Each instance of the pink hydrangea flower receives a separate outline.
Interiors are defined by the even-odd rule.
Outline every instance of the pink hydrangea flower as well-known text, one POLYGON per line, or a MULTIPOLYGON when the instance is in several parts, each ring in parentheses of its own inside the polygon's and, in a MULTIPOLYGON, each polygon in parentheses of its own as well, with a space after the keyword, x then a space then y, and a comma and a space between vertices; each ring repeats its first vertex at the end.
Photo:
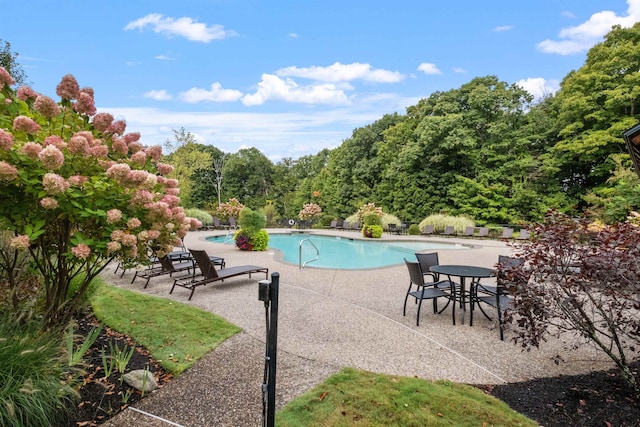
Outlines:
POLYGON ((61 167, 64 163, 64 155, 56 146, 52 145, 47 145, 43 150, 38 153, 38 157, 42 163, 45 168, 49 170, 55 170, 61 167))
POLYGON ((125 246, 135 246, 137 243, 137 238, 135 235, 123 233, 122 237, 121 238, 121 243, 125 246))
POLYGON ((93 88, 89 87, 82 87, 80 91, 87 94, 93 98, 94 98, 95 92, 93 88))
POLYGON ((149 173, 147 174, 147 178, 145 181, 143 185, 144 187, 152 189, 153 188, 157 185, 157 176, 154 174, 149 173))
POLYGON ((138 132, 131 132, 133 133, 128 133, 125 135, 124 136, 124 141, 128 144, 139 141, 140 137, 140 133, 138 132))
POLYGON ((127 176, 131 169, 129 165, 124 163, 116 163, 107 169, 106 174, 107 176, 119 181, 125 180, 127 176))
POLYGON ((105 132, 109 126, 113 123, 114 119, 113 115, 106 113, 99 113, 93 116, 92 122, 95 129, 101 132, 105 132))
POLYGON ((158 230, 148 230, 147 234, 150 241, 151 240, 155 240, 159 238, 160 236, 160 231, 158 230))
POLYGON ((39 113, 45 117, 49 119, 53 118, 60 114, 60 109, 56 102, 52 99, 46 96, 42 95, 38 95, 35 101, 34 105, 34 109, 39 113))
POLYGON ((142 150, 143 149, 142 145, 138 142, 133 142, 128 144, 128 149, 133 153, 135 153, 142 150))
POLYGON ((111 123, 106 130, 106 132, 113 133, 111 134, 123 135, 125 131, 126 127, 126 122, 123 120, 118 120, 111 123))
POLYGON ((146 190, 138 190, 131 196, 130 202, 132 206, 141 207, 145 206, 149 204, 153 201, 154 197, 152 193, 146 190))
POLYGON ((74 138, 76 136, 84 137, 89 145, 89 146, 93 146, 96 145, 96 140, 92 132, 88 131, 79 131, 73 134, 74 138))
POLYGON ((84 259, 88 258, 91 252, 91 250, 88 245, 84 244, 85 243, 81 243, 71 249, 71 251, 75 256, 79 258, 84 259))
POLYGON ((162 175, 166 175, 171 173, 174 169, 175 168, 171 165, 162 163, 158 163, 157 165, 158 173, 162 175))
POLYGON ((92 156, 99 158, 104 158, 108 157, 109 152, 109 148, 107 146, 103 145, 96 145, 92 147, 90 147, 89 152, 92 156))
POLYGON ((179 196, 180 192, 180 189, 176 187, 177 188, 167 188, 165 189, 165 193, 170 195, 179 196))
POLYGON ((129 229, 133 229, 137 228, 141 226, 141 222, 138 218, 132 217, 134 218, 130 218, 127 222, 127 225, 129 229))
POLYGON ((173 208, 178 206, 180 202, 180 198, 172 195, 166 195, 162 197, 161 201, 166 203, 169 207, 173 208))
POLYGON ((111 239, 114 241, 121 242, 123 237, 125 234, 126 233, 122 230, 114 230, 110 235, 111 239))
POLYGON ((177 188, 179 183, 178 184, 178 180, 174 179, 167 179, 164 183, 165 187, 168 188, 177 188))
POLYGON ((9 150, 13 145, 14 141, 13 135, 12 134, 7 132, 2 129, 0 129, 0 148, 5 150, 9 150))
POLYGON ((63 193, 69 188, 69 184, 64 178, 59 175, 52 173, 46 173, 43 178, 42 184, 45 190, 49 194, 54 195, 63 193))
POLYGON ((126 180, 128 184, 134 186, 138 186, 145 183, 147 179, 149 173, 143 170, 131 170, 127 175, 126 180))
POLYGON ((114 241, 112 241, 107 243, 107 249, 108 253, 113 253, 118 251, 121 250, 122 246, 120 242, 114 241))
POLYGON ((80 186, 87 182, 88 178, 84 176, 78 175, 73 175, 68 178, 68 183, 73 186, 80 186))
POLYGON ((15 84, 15 80, 13 78, 8 72, 7 70, 2 67, 0 67, 0 90, 1 90, 6 86, 10 86, 14 84, 15 84))
POLYGON ((11 239, 10 243, 10 247, 18 250, 27 249, 30 245, 30 240, 29 236, 25 235, 21 235, 11 239))
POLYGON ((40 126, 32 119, 26 116, 17 116, 13 122, 13 129, 16 130, 23 131, 29 134, 37 134, 40 130, 40 126))
POLYGON ((45 146, 52 145, 56 147, 61 150, 65 148, 66 148, 67 144, 62 140, 62 138, 56 135, 52 135, 45 138, 44 143, 45 146))
POLYGON ((57 200, 52 198, 47 197, 40 200, 40 204, 43 208, 48 209, 54 209, 58 207, 59 205, 57 200))
POLYGON ((21 151, 29 157, 33 159, 37 159, 38 158, 38 154, 43 150, 43 148, 40 144, 33 142, 27 142, 21 149, 21 151))
POLYGON ((38 97, 38 93, 28 86, 22 86, 17 90, 16 95, 19 99, 26 102, 30 100, 34 100, 38 97))
POLYGON ((111 147, 114 153, 118 154, 123 155, 123 156, 128 154, 129 148, 128 146, 123 139, 118 138, 114 138, 111 147))
POLYGON ((135 163, 139 165, 144 166, 146 162, 147 158, 146 152, 142 151, 138 151, 131 156, 131 160, 135 163))
POLYGON ((154 146, 150 147, 145 150, 147 154, 154 162, 158 162, 161 160, 162 156, 162 148, 159 146, 154 146))
POLYGON ((18 175, 18 170, 12 165, 4 161, 0 161, 0 181, 12 181, 16 179, 18 175))
POLYGON ((107 211, 106 216, 107 214, 107 223, 109 224, 113 224, 121 220, 122 218, 122 213, 120 210, 116 209, 112 209, 107 211))
POLYGON ((67 146, 70 153, 81 155, 83 155, 87 153, 89 146, 87 139, 83 136, 78 135, 74 135, 69 141, 68 146, 67 146))
POLYGON ((190 228, 191 230, 195 230, 201 228, 202 226, 202 222, 196 218, 190 218, 190 228))
POLYGON ((93 97, 85 92, 80 92, 78 98, 77 102, 73 104, 73 107, 76 112, 90 116, 92 116, 97 112, 95 105, 93 97))
POLYGON ((56 90, 57 95, 66 100, 76 99, 80 93, 80 89, 76 79, 73 75, 67 74, 62 78, 61 82, 57 85, 56 90))

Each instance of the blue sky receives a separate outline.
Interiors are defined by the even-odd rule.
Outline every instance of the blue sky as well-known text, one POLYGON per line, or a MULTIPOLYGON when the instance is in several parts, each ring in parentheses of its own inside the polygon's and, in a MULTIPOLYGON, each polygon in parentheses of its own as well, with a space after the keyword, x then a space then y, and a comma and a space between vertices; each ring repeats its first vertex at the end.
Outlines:
POLYGON ((583 66, 587 50, 602 39, 614 24, 628 27, 640 20, 640 0, 489 0, 485 1, 371 0, 194 0, 30 1, 0 0, 2 15, 0 39, 10 42, 34 89, 56 99, 55 87, 64 74, 74 74, 81 87, 94 87, 98 112, 109 112, 127 121, 127 130, 141 132, 143 144, 162 145, 182 126, 200 141, 232 154, 241 148, 256 147, 274 162, 284 157, 296 158, 340 145, 358 127, 368 125, 388 113, 400 112, 436 91, 455 89, 479 76, 495 75, 510 84, 517 83, 537 96, 556 91, 564 75, 583 66))

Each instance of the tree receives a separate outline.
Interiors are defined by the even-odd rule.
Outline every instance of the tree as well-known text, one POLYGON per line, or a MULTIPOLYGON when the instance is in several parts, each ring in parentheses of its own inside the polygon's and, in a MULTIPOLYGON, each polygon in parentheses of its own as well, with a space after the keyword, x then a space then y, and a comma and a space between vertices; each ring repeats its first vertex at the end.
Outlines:
POLYGON ((195 136, 181 127, 180 130, 173 130, 175 141, 167 140, 164 146, 174 150, 166 158, 167 162, 171 163, 174 167, 171 177, 176 179, 181 183, 180 194, 184 206, 194 206, 194 201, 192 198, 192 190, 194 186, 194 175, 196 171, 208 168, 212 161, 212 156, 207 150, 206 146, 196 143, 195 136))
POLYGON ((252 147, 247 149, 241 149, 236 153, 229 156, 224 165, 223 172, 225 179, 225 184, 224 193, 226 197, 236 197, 243 205, 256 209, 263 206, 269 198, 270 191, 273 185, 273 173, 274 167, 271 161, 257 149, 252 147))
POLYGON ((545 161, 547 169, 556 171, 554 178, 562 183, 564 192, 570 197, 580 197, 585 194, 585 189, 591 189, 605 183, 615 166, 610 156, 624 151, 622 132, 635 125, 640 116, 640 23, 636 23, 632 28, 614 27, 604 40, 590 49, 585 63, 579 70, 569 73, 562 82, 557 97, 559 104, 559 114, 557 120, 557 129, 560 140, 551 150, 545 161))
MULTIPOLYGON (((29 251, 35 266, 42 276, 44 291, 44 321, 50 327, 65 327, 92 279, 98 275, 110 261, 116 259, 126 264, 148 263, 148 251, 152 249, 159 255, 171 251, 190 228, 198 226, 197 221, 189 219, 179 205, 177 181, 165 177, 172 170, 171 166, 161 163, 161 147, 144 147, 139 141, 140 135, 136 133, 125 134, 126 124, 107 113, 96 114, 92 90, 80 89, 74 77, 67 74, 57 87, 60 103, 32 91, 15 92, 5 84, 0 93, 13 102, 0 105, 0 197, 0 226, 13 232, 11 247, 29 251), (69 297, 70 282, 76 277, 80 282, 75 294, 69 297)), ((6 71, 0 68, 0 78, 6 71)))
POLYGON ((0 38, 0 67, 4 68, 13 78, 15 80, 15 84, 19 85, 23 85, 27 83, 27 77, 22 67, 17 61, 19 54, 11 51, 11 46, 8 41, 4 41, 4 46, 2 46, 2 41, 0 38))
POLYGON ((544 221, 533 226, 532 240, 516 245, 516 257, 525 261, 522 265, 512 266, 498 273, 506 278, 507 287, 514 298, 515 307, 509 311, 505 320, 517 325, 518 334, 515 339, 526 348, 537 347, 543 343, 548 335, 577 334, 603 352, 614 362, 635 394, 640 397, 640 385, 637 374, 631 370, 630 363, 638 359, 640 340, 640 266, 637 261, 640 256, 640 227, 628 222, 616 224, 610 227, 596 228, 585 219, 578 220, 556 211, 550 211, 544 221))

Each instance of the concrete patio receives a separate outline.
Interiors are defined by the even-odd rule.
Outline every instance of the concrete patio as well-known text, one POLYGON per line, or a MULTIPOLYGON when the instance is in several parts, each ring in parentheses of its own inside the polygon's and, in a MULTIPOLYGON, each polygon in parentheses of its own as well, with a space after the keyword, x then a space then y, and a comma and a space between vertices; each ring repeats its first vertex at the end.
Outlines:
MULTIPOLYGON (((514 332, 507 330, 504 341, 500 341, 495 323, 481 316, 475 316, 473 328, 465 324, 452 325, 450 307, 439 315, 433 314, 428 303, 422 310, 420 327, 415 326, 416 305, 409 301, 406 318, 401 313, 408 282, 408 273, 404 265, 368 270, 337 270, 305 268, 280 262, 277 251, 243 252, 232 246, 206 242, 205 237, 223 232, 190 232, 185 241, 186 247, 207 250, 208 254, 224 257, 228 266, 251 264, 269 267, 271 273, 278 272, 280 276, 278 335, 277 408, 346 366, 383 373, 432 379, 446 379, 467 384, 494 384, 527 380, 531 378, 581 373, 611 367, 610 363, 587 345, 576 351, 563 350, 569 343, 551 340, 539 350, 523 351, 510 340, 514 332), (565 362, 556 366, 552 357, 561 353, 565 362)), ((250 279, 245 276, 198 288, 192 301, 187 301, 189 291, 178 288, 169 296, 172 279, 165 276, 153 279, 143 291, 143 280, 130 284, 134 271, 129 271, 121 279, 111 268, 103 273, 107 280, 118 286, 191 304, 214 313, 241 327, 243 331, 204 357, 191 369, 142 401, 111 419, 105 426, 222 426, 261 426, 262 403, 261 398, 265 348, 265 311, 263 302, 258 300, 258 280, 265 278, 261 273, 250 279)), ((438 237, 387 235, 383 239, 419 240, 456 242, 471 245, 467 250, 438 249, 440 264, 463 264, 493 267, 499 255, 509 255, 512 249, 501 241, 438 237)), ((357 232, 323 231, 321 233, 359 237, 357 232)))

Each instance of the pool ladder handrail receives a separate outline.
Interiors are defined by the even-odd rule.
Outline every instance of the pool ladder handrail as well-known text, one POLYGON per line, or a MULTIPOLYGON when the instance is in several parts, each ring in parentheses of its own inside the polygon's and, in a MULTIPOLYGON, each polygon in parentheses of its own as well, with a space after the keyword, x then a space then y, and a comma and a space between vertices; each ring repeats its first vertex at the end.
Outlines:
POLYGON ((225 244, 233 242, 234 240, 233 238, 235 234, 235 232, 232 233, 230 230, 227 230, 226 233, 225 238, 223 242, 223 244, 225 244))
POLYGON ((299 244, 299 269, 302 270, 308 263, 316 261, 319 259, 319 250, 315 244, 309 239, 311 238, 308 238, 301 240, 299 244), (315 258, 308 260, 303 263, 302 262, 302 245, 306 242, 307 242, 316 250, 316 254, 315 258))

